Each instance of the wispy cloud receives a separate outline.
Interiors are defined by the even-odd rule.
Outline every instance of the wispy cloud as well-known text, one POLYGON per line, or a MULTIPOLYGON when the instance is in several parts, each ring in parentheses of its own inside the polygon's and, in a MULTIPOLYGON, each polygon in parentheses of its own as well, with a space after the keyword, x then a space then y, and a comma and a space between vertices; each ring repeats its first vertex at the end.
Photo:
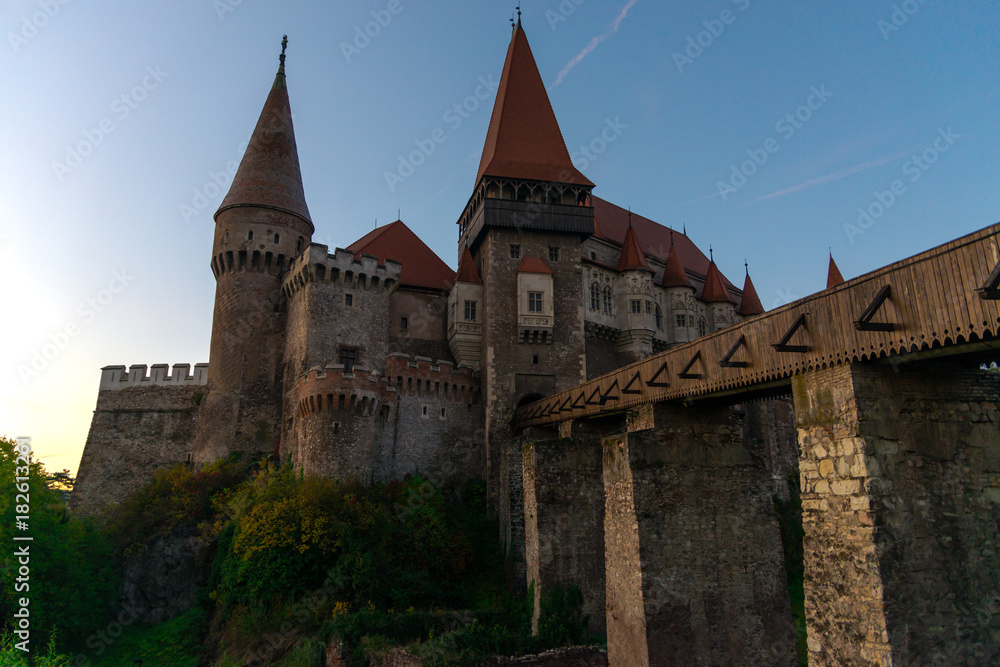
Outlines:
POLYGON ((610 27, 606 32, 594 37, 582 51, 569 61, 559 73, 556 80, 552 85, 554 87, 561 84, 570 70, 578 64, 593 51, 594 51, 599 44, 615 34, 626 17, 629 11, 639 0, 629 0, 610 27))
POLYGON ((739 188, 729 188, 729 189, 705 196, 685 201, 675 205, 673 207, 677 207, 709 199, 720 196, 725 195, 738 191, 739 188))
POLYGON ((758 197, 748 203, 753 203, 776 198, 817 187, 887 163, 908 155, 911 151, 903 151, 874 160, 842 169, 821 177, 815 178, 791 187, 787 188, 758 197))

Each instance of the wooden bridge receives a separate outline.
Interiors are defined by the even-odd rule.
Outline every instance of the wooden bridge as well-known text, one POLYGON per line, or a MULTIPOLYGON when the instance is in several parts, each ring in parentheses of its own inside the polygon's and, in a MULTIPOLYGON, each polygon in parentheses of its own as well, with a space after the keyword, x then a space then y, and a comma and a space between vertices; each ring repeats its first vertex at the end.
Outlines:
POLYGON ((793 375, 853 362, 896 357, 904 360, 1000 347, 995 335, 1000 324, 1000 223, 885 267, 679 347, 671 349, 516 410, 513 420, 518 427, 540 426, 629 409, 639 405, 729 394, 747 394, 789 385, 793 375))

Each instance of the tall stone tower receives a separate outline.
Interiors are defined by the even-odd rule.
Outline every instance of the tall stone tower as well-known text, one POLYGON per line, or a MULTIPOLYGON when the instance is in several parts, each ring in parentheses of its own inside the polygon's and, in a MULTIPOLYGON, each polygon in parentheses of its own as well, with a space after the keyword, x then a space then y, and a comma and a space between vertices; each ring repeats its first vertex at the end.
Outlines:
POLYGON ((483 323, 479 363, 485 400, 484 472, 492 499, 497 499, 504 443, 509 436, 509 420, 516 405, 573 386, 586 378, 583 306, 581 302, 581 242, 594 232, 594 215, 589 196, 594 184, 573 166, 520 20, 516 22, 511 39, 473 193, 459 221, 459 255, 469 250, 482 285, 482 303, 459 309, 483 323))
POLYGON ((285 38, 277 74, 230 190, 215 215, 216 226, 211 265, 217 284, 211 342, 207 392, 201 405, 195 448, 195 463, 212 461, 235 451, 274 451, 280 434, 282 363, 285 328, 285 308, 278 275, 310 244, 314 230, 304 195, 285 77, 285 38))

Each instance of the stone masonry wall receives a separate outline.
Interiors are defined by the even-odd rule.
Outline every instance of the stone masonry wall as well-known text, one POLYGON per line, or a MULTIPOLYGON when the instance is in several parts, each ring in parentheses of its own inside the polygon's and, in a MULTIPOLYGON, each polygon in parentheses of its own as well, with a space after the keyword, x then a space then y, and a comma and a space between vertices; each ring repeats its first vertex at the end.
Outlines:
POLYGON ((805 531, 806 605, 811 665, 995 665, 1000 658, 1000 525, 997 520, 1000 505, 1000 377, 977 370, 913 364, 900 367, 853 365, 815 372, 795 379, 794 387, 801 456, 803 519, 805 531))
POLYGON ((794 665, 796 661, 782 542, 772 499, 771 457, 761 441, 744 439, 745 421, 759 418, 761 412, 740 407, 699 404, 695 408, 662 404, 654 407, 655 429, 631 433, 628 444, 642 568, 642 590, 650 664, 794 665))
POLYGON ((99 390, 97 403, 70 503, 72 509, 82 514, 95 514, 110 504, 119 502, 154 478, 155 471, 175 465, 191 463, 195 445, 196 416, 199 408, 198 403, 206 390, 206 384, 182 383, 173 386, 137 380, 117 389, 99 390))
POLYGON ((536 630, 541 598, 556 582, 578 585, 583 595, 583 611, 589 618, 590 630, 604 634, 605 628, 604 488, 602 474, 602 449, 600 436, 576 433, 573 437, 528 443, 523 451, 527 576, 529 582, 535 582, 535 604, 533 622, 536 630))

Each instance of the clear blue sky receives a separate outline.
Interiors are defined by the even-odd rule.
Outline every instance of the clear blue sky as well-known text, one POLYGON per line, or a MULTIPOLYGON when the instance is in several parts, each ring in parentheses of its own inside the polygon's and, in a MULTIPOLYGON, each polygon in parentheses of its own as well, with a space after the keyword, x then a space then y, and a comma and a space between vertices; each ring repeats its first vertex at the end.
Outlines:
MULTIPOLYGON (((212 182, 240 155, 273 80, 282 33, 289 34, 288 80, 306 195, 317 231, 314 241, 343 247, 379 224, 401 217, 451 266, 456 266, 456 221, 471 192, 493 102, 474 99, 481 80, 498 80, 507 46, 514 3, 404 0, 349 3, 242 0, 152 1, 8 0, 0 11, 0 63, 4 92, 0 116, 0 259, 4 314, 0 433, 30 435, 49 468, 76 468, 94 407, 101 365, 208 361, 214 282, 209 267, 213 212, 224 195, 212 182), (393 191, 384 175, 440 127, 447 139, 393 191), (40 373, 24 379, 19 370, 52 339, 65 344, 40 373), (376 36, 345 49, 377 17, 383 18, 376 36), (66 152, 82 142, 96 145, 78 160, 66 152), (464 118, 448 110, 463 102, 474 109, 464 118)), ((711 243, 722 272, 738 283, 745 258, 767 309, 825 287, 828 246, 848 279, 1000 220, 1000 10, 995 2, 856 0, 844 3, 738 0, 672 4, 650 0, 526 0, 522 20, 571 153, 599 138, 609 119, 625 128, 601 153, 578 163, 600 196, 668 225, 682 227, 705 250, 711 243), (879 212, 875 193, 890 191, 898 179, 896 200, 855 234, 859 207, 879 212), (719 196, 719 181, 731 182, 734 167, 752 173, 738 190, 719 196), (928 149, 932 164, 913 162, 928 149)))

